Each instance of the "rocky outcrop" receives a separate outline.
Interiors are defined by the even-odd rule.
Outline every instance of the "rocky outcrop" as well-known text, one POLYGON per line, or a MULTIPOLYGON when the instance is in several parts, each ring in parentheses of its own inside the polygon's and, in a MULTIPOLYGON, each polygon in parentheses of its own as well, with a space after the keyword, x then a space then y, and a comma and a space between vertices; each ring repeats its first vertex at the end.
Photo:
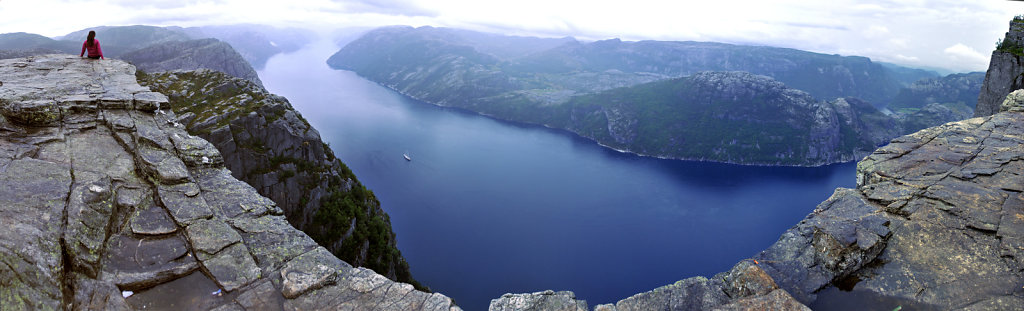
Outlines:
POLYGON ((233 176, 224 166, 224 157, 211 143, 187 133, 167 107, 168 98, 136 83, 133 66, 120 61, 91 61, 68 55, 48 55, 0 61, 0 216, 0 305, 4 309, 56 310, 61 309, 117 310, 162 308, 176 309, 260 310, 359 309, 458 310, 446 296, 415 291, 411 285, 393 282, 371 270, 349 266, 287 223, 279 206, 233 176))
POLYGON ((420 288, 425 288, 412 278, 408 265, 399 251, 388 217, 371 191, 367 190, 321 139, 319 134, 285 98, 271 94, 254 83, 209 70, 139 75, 141 83, 170 96, 170 108, 180 116, 177 120, 190 132, 211 142, 223 155, 226 167, 231 170, 234 177, 246 182, 281 207, 290 223, 308 234, 346 262, 375 270, 391 279, 413 284, 420 288))
POLYGON ((497 299, 493 299, 489 306, 489 310, 498 311, 533 310, 539 311, 543 310, 552 311, 584 311, 588 310, 585 300, 577 300, 573 292, 568 291, 556 292, 549 290, 547 291, 524 294, 506 294, 497 299))
POLYGON ((996 50, 992 54, 990 65, 985 77, 974 112, 975 117, 988 116, 999 112, 999 106, 1007 94, 1014 90, 1024 88, 1024 16, 1016 16, 1010 23, 1009 31, 999 43, 996 50))
POLYGON ((164 42, 123 54, 121 58, 130 62, 139 69, 148 72, 159 72, 177 70, 194 70, 203 68, 223 72, 229 75, 249 80, 262 87, 262 83, 253 67, 236 51, 228 44, 211 38, 195 40, 164 42))

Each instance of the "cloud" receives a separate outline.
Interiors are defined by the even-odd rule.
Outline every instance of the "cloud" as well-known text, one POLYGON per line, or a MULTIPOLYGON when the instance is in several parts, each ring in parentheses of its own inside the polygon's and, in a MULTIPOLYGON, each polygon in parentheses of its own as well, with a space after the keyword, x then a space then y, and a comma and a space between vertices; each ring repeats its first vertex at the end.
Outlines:
POLYGON ((972 66, 978 64, 987 64, 989 59, 983 54, 970 47, 967 46, 961 43, 958 43, 943 50, 943 53, 947 54, 952 61, 964 63, 964 65, 972 66))
POLYGON ((333 2, 342 4, 346 13, 375 13, 391 15, 436 17, 440 12, 428 6, 404 0, 330 0, 333 2))
POLYGON ((1024 11, 1024 3, 1006 1, 919 0, 837 0, 827 1, 781 0, 666 1, 662 0, 601 1, 581 0, 296 0, 292 1, 270 0, 0 0, 0 33, 23 31, 53 36, 100 25, 202 26, 248 23, 298 27, 317 27, 327 31, 347 27, 372 27, 397 24, 443 26, 510 34, 555 37, 572 36, 587 40, 618 38, 625 40, 692 40, 786 47, 828 54, 856 55, 911 65, 945 67, 954 70, 983 70, 987 65, 984 55, 1003 34, 1015 12, 1024 11))
POLYGON ((908 56, 900 54, 896 54, 893 58, 897 60, 906 63, 912 63, 910 64, 916 63, 920 60, 918 57, 912 56, 908 56))

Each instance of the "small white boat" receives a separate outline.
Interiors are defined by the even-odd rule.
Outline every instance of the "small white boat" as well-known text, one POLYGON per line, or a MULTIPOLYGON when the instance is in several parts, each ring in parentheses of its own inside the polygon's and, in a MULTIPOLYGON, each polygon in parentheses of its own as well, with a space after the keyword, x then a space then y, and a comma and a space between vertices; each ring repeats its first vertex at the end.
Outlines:
POLYGON ((403 156, 405 160, 410 161, 411 161, 411 157, 407 154, 409 153, 404 153, 403 156))

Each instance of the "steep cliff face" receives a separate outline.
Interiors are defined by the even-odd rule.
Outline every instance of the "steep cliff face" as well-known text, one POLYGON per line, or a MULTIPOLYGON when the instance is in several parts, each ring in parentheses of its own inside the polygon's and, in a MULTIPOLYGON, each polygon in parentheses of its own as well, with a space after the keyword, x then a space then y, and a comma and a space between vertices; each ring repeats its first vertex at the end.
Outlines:
POLYGON ((248 81, 231 77, 223 73, 206 70, 184 72, 171 72, 139 76, 141 83, 170 96, 169 108, 181 116, 175 121, 183 124, 188 131, 209 141, 221 152, 233 176, 256 188, 259 193, 273 200, 282 208, 290 223, 305 232, 340 258, 351 264, 370 268, 393 279, 421 286, 411 276, 408 265, 396 247, 395 236, 390 227, 390 220, 371 191, 367 190, 322 141, 317 130, 310 126, 285 98, 268 93, 265 89, 248 81))
POLYGON ((997 113, 1004 97, 1010 92, 1024 87, 1024 17, 1018 15, 1010 23, 1010 28, 993 53, 990 62, 990 67, 986 73, 985 80, 982 86, 974 112, 975 117, 988 116, 997 113))
POLYGON ((702 72, 688 77, 661 81, 576 97, 559 109, 569 109, 568 117, 555 118, 549 124, 567 129, 611 147, 652 156, 749 164, 786 165, 818 165, 849 161, 863 157, 880 144, 898 135, 899 130, 892 118, 884 115, 865 102, 851 98, 822 102, 799 90, 793 89, 768 77, 742 72, 702 72))
POLYGON ((262 83, 253 67, 236 51, 229 45, 216 39, 199 39, 201 40, 178 41, 167 42, 151 46, 123 54, 121 58, 132 63, 139 69, 148 72, 159 72, 175 70, 185 70, 208 69, 223 72, 235 77, 246 79, 262 87, 262 83))
POLYGON ((119 60, 93 61, 70 55, 50 55, 0 61, 0 215, 0 301, 0 308, 15 310, 118 310, 143 309, 287 310, 358 309, 458 310, 446 296, 415 291, 411 285, 393 282, 371 270, 353 267, 335 257, 304 234, 290 226, 278 206, 235 177, 224 167, 225 159, 211 143, 187 133, 174 113, 167 110, 168 98, 136 83, 133 66, 119 60))

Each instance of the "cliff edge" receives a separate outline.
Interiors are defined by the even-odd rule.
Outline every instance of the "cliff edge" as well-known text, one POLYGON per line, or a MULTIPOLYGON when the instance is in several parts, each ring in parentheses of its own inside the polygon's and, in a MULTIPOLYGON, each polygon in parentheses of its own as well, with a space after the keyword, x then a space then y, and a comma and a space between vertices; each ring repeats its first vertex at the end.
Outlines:
POLYGON ((91 61, 68 55, 48 55, 0 61, 0 170, 0 286, 0 305, 5 309, 92 309, 115 310, 164 308, 171 309, 260 310, 354 309, 371 308, 394 309, 457 310, 449 297, 414 290, 412 285, 394 282, 368 269, 351 267, 287 223, 279 206, 230 174, 219 151, 209 142, 188 134, 167 109, 168 98, 136 83, 134 66, 117 60, 91 61))
POLYGON ((975 118, 992 115, 1000 111, 1000 105, 1007 94, 1014 90, 1024 88, 1024 15, 1014 17, 1009 24, 1009 30, 999 42, 991 57, 989 69, 987 70, 974 113, 975 118))
POLYGON ((413 279, 408 266, 397 247, 396 237, 390 226, 390 220, 372 191, 368 190, 321 139, 319 134, 285 98, 270 93, 252 82, 210 70, 197 70, 142 74, 137 74, 140 83, 169 96, 169 109, 177 114, 175 121, 181 123, 188 132, 211 142, 223 155, 225 164, 234 177, 247 183, 281 207, 289 223, 306 233, 341 259, 353 265, 369 268, 393 280, 412 284, 418 288, 426 288, 413 279))

